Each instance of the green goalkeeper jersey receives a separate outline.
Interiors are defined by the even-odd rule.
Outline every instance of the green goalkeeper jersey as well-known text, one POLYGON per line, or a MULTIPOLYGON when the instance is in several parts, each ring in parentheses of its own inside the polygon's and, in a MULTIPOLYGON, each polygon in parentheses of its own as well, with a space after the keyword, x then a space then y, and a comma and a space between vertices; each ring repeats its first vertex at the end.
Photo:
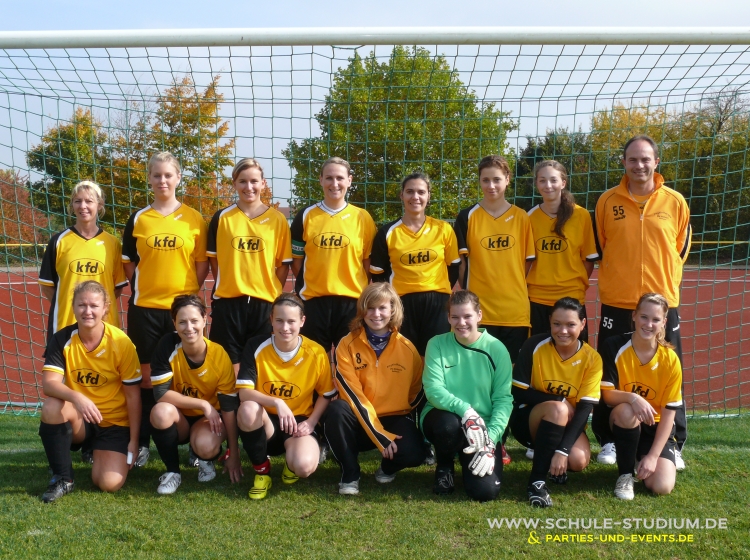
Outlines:
POLYGON ((471 407, 483 418, 493 442, 499 443, 506 427, 512 408, 511 383, 512 377, 512 366, 508 351, 502 343, 480 328, 481 335, 472 345, 459 344, 453 332, 433 337, 427 346, 423 376, 423 385, 428 401, 421 415, 421 422, 432 408, 449 411, 461 416, 471 407))

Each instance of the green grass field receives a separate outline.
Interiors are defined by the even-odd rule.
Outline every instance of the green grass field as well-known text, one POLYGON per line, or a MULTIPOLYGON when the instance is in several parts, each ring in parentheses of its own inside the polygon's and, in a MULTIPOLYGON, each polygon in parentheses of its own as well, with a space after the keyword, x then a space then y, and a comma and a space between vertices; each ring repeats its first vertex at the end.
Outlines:
POLYGON ((621 502, 612 495, 617 469, 593 463, 584 473, 571 475, 567 486, 551 488, 555 505, 546 511, 529 508, 524 491, 530 464, 523 456, 523 449, 511 439, 510 451, 514 461, 505 471, 501 498, 485 505, 467 501, 458 476, 456 493, 445 499, 431 494, 432 468, 426 467, 400 473, 393 484, 382 486, 373 481, 379 455, 372 452, 362 455, 363 476, 360 496, 346 498, 335 493, 339 470, 334 462, 328 461, 310 478, 287 488, 280 482, 281 459, 273 460, 274 485, 267 499, 255 503, 246 497, 253 478, 249 464, 244 461, 245 480, 233 487, 225 474, 206 484, 197 484, 197 469, 183 469, 183 484, 174 496, 158 497, 155 491, 163 466, 152 446, 152 459, 145 469, 133 470, 123 490, 108 496, 92 488, 89 465, 75 463, 77 491, 54 504, 45 505, 38 499, 48 483, 46 459, 37 434, 38 418, 0 415, 0 555, 4 558, 237 558, 472 558, 650 558, 750 558, 750 417, 692 420, 686 454, 687 470, 679 474, 674 494, 655 498, 638 487, 634 502, 621 502), (635 530, 636 519, 699 519, 699 528, 635 530), (586 529, 565 527, 569 519, 596 520, 597 524, 630 522, 634 528, 586 529), (490 528, 488 519, 518 519, 522 528, 490 528), (692 537, 692 542, 646 542, 650 535, 672 535, 675 539, 692 537), (726 529, 706 529, 706 519, 726 519, 726 529), (583 535, 594 542, 570 542, 570 535, 583 535), (523 522, 540 519, 537 530, 526 528, 523 522), (600 538, 621 539, 625 542, 600 542, 600 538), (547 542, 547 538, 562 540, 566 535, 569 542, 547 542))

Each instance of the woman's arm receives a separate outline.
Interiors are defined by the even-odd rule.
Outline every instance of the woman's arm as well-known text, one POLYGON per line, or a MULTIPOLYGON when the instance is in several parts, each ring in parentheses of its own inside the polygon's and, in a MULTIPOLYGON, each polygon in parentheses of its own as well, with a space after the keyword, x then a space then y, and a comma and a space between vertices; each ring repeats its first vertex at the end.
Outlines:
POLYGON ((196 274, 199 290, 199 291, 203 288, 205 280, 208 275, 209 269, 209 261, 196 261, 195 265, 196 269, 196 274))
POLYGON ((311 434, 322 416, 330 401, 330 399, 323 396, 319 395, 317 399, 312 412, 308 419, 302 422, 298 423, 293 437, 302 437, 311 434))
POLYGON ((637 474, 638 478, 642 480, 647 478, 655 472, 659 457, 670 436, 674 422, 676 411, 673 409, 662 408, 660 412, 660 421, 658 424, 652 445, 649 451, 641 460, 639 464, 637 474))
POLYGON ((229 448, 229 456, 225 463, 224 470, 229 472, 231 483, 239 482, 243 474, 241 466, 240 454, 238 444, 238 430, 235 411, 222 411, 221 414, 226 431, 228 448, 229 448))
MULTIPOLYGON (((128 446, 128 450, 132 455, 133 458, 137 457, 139 446, 139 438, 142 406, 140 388, 140 384, 133 384, 127 385, 123 384, 122 388, 126 398, 130 434, 130 438, 128 446)), ((133 460, 129 466, 132 469, 134 462, 133 460)))
POLYGON ((49 301, 51 301, 54 297, 56 290, 57 289, 53 286, 40 285, 42 296, 49 301))
MULTIPOLYGON (((281 284, 282 291, 287 281, 290 268, 290 263, 284 263, 275 269, 275 274, 281 284)), ((214 278, 216 277, 214 274, 214 278)))
POLYGON ((281 430, 291 435, 293 435, 297 428, 297 423, 293 413, 284 400, 266 395, 254 389, 241 389, 239 393, 241 401, 251 401, 260 404, 264 409, 275 408, 279 421, 281 430))

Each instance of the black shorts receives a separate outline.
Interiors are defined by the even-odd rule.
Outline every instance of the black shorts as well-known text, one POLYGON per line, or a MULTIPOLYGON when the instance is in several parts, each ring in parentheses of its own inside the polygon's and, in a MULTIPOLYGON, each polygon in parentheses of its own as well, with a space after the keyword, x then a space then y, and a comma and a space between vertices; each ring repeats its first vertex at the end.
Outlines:
MULTIPOLYGON (((268 413, 269 418, 274 428, 274 432, 267 442, 267 455, 272 456, 276 456, 284 454, 286 451, 284 444, 287 439, 294 437, 281 430, 278 416, 274 414, 268 413)), ((307 416, 299 415, 294 417, 297 423, 307 420, 307 416)), ((310 434, 318 440, 318 434, 314 431, 310 434)))
POLYGON ((194 416, 189 416, 185 415, 180 412, 184 417, 188 423, 189 427, 188 433, 188 437, 183 440, 177 442, 181 445, 190 441, 190 433, 194 424, 206 417, 204 415, 194 416))
POLYGON ((127 314, 128 327, 127 333, 136 348, 140 364, 150 364, 154 352, 160 340, 164 335, 175 331, 174 324, 169 310, 141 307, 130 303, 127 314))
POLYGON ((212 299, 211 324, 209 340, 220 344, 228 354, 233 364, 239 363, 245 343, 251 338, 262 335, 271 336, 270 316, 272 304, 262 299, 245 296, 244 297, 212 299))
POLYGON ((529 327, 517 327, 490 325, 481 325, 488 333, 502 342, 508 351, 510 356, 511 362, 515 363, 522 345, 529 337, 529 327))
POLYGON ((533 449, 533 439, 530 432, 529 420, 531 412, 534 407, 530 405, 526 405, 520 406, 514 405, 510 417, 508 425, 514 438, 525 447, 533 449))
POLYGON ((446 308, 450 295, 434 291, 406 294, 401 297, 404 309, 404 320, 400 330, 401 334, 412 342, 421 356, 425 355, 427 343, 432 337, 450 332, 451 328, 448 319, 448 312, 446 308))
MULTIPOLYGON (((538 303, 531 301, 530 304, 531 330, 530 337, 539 334, 551 333, 550 318, 553 306, 538 303)), ((588 343, 588 320, 578 339, 588 343)), ((584 315, 586 313, 584 304, 584 315)))
POLYGON ((84 441, 71 445, 71 451, 77 451, 82 448, 94 450, 113 451, 121 453, 127 456, 130 439, 130 428, 116 425, 106 427, 102 427, 97 424, 84 422, 85 432, 84 441))
POLYGON ((320 296, 305 301, 305 322, 301 329, 301 334, 321 345, 326 352, 330 352, 331 348, 339 343, 341 339, 349 333, 349 324, 356 314, 357 299, 343 296, 320 296))
MULTIPOLYGON (((641 430, 636 453, 636 459, 639 460, 649 452, 653 444, 659 423, 656 423, 652 426, 641 424, 640 426, 641 430)), ((675 427, 673 423, 670 435, 659 455, 659 457, 667 459, 675 464, 675 451, 677 447, 675 436, 675 427)), ((598 429, 603 431, 605 441, 610 442, 614 441, 614 436, 609 425, 609 419, 612 409, 608 407, 601 409, 601 418, 598 429)))
MULTIPOLYGON (((601 307, 601 315, 598 334, 597 347, 602 348, 603 341, 612 336, 632 332, 634 328, 632 317, 633 310, 625 309, 602 304, 601 307)), ((682 363, 682 350, 680 330, 680 323, 679 308, 669 308, 667 315, 667 322, 665 330, 665 337, 666 341, 674 345, 674 350, 682 363)))

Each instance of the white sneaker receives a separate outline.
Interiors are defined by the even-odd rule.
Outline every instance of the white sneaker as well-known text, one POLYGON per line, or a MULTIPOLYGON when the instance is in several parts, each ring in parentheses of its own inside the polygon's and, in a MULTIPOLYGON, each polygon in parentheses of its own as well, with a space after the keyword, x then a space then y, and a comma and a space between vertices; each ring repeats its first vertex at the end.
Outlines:
POLYGON ((206 461, 199 458, 198 461, 198 482, 208 482, 212 480, 216 477, 216 473, 215 468, 213 461, 206 461))
POLYGON ((622 474, 617 480, 614 492, 615 496, 623 500, 634 500, 634 488, 635 478, 630 474, 622 474))
POLYGON ((327 461, 329 448, 327 441, 323 441, 322 443, 321 441, 319 448, 320 448, 319 455, 319 460, 318 464, 321 465, 327 461))
POLYGON ((530 460, 533 460, 534 456, 534 449, 532 448, 527 448, 525 454, 526 458, 530 460))
POLYGON ((686 466, 680 450, 675 449, 675 461, 676 469, 677 471, 681 471, 685 470, 686 466))
POLYGON ((608 443, 603 445, 601 450, 597 457, 597 461, 603 464, 607 464, 611 465, 616 463, 616 449, 614 443, 608 443))
POLYGON ((347 483, 339 483, 339 494, 344 495, 355 495, 359 494, 359 480, 347 483))
POLYGON ((393 482, 397 476, 395 474, 389 475, 385 474, 381 467, 379 467, 375 474, 375 479, 378 483, 385 484, 393 482))
POLYGON ((158 479, 160 483, 157 489, 157 494, 164 495, 173 494, 181 484, 181 474, 171 472, 167 472, 158 479))

